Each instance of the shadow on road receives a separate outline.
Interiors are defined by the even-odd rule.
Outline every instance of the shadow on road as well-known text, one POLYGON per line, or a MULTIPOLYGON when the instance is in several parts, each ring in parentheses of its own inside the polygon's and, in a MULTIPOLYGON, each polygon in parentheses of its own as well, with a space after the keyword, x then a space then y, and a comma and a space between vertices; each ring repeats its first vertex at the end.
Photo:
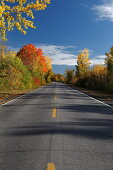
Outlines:
MULTIPOLYGON (((15 114, 14 112, 14 108, 13 108, 15 105, 15 112, 18 111, 18 107, 22 106, 21 111, 29 112, 28 105, 32 109, 32 113, 31 120, 32 120, 33 115, 39 113, 38 109, 41 107, 46 110, 49 107, 52 112, 53 105, 52 107, 51 99, 56 96, 58 100, 59 103, 56 103, 55 106, 59 111, 60 109, 63 114, 63 115, 68 114, 74 117, 75 118, 71 121, 70 122, 67 118, 67 121, 54 122, 50 122, 40 123, 37 120, 37 124, 32 123, 32 126, 15 126, 4 128, 3 127, 0 133, 1 136, 25 136, 46 135, 56 134, 68 135, 79 136, 82 138, 105 139, 113 139, 113 122, 112 118, 113 113, 113 109, 93 100, 90 99, 90 98, 75 91, 67 89, 67 87, 62 85, 57 86, 58 88, 62 88, 62 92, 61 93, 57 93, 55 94, 52 90, 52 93, 49 92, 45 93, 44 91, 40 93, 39 92, 35 92, 24 96, 19 99, 18 102, 5 105, 1 108, 3 108, 5 113, 5 118, 8 114, 12 113, 15 114), (34 100, 33 103, 30 102, 30 99, 39 99, 37 98, 42 99, 41 104, 37 102, 37 104, 34 100), (88 118, 82 118, 78 119, 80 113, 81 113, 85 116, 85 115, 90 117, 88 118), (46 98, 51 100, 45 102, 46 98), (107 118, 109 114, 110 119, 107 119, 107 118), (37 106, 38 105, 39 107, 34 107, 35 104, 37 106), (29 100, 24 100, 24 99, 28 99, 29 100), (68 100, 68 99, 72 99, 73 100, 68 100), (95 118, 98 116, 98 119, 95 118), (31 107, 32 104, 33 105, 33 107, 31 107)), ((55 86, 54 85, 50 85, 43 88, 55 88, 55 86)), ((37 118, 38 120, 38 116, 37 114, 37 118)))
POLYGON ((52 123, 50 122, 44 123, 40 123, 30 126, 20 126, 14 127, 4 128, 4 133, 2 134, 0 134, 2 136, 23 136, 27 136, 44 135, 55 134, 70 135, 77 136, 85 138, 102 139, 102 140, 107 139, 113 139, 113 120, 101 119, 80 119, 76 122, 56 122, 52 123))

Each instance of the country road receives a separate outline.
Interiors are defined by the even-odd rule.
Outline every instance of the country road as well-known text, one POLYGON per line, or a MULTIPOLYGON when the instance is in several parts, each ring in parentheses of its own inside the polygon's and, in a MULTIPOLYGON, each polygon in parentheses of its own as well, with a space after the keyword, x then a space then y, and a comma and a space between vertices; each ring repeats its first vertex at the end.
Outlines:
POLYGON ((113 109, 97 101, 78 91, 64 85, 60 83, 52 83, 32 92, 21 97, 0 107, 0 170, 113 170, 113 109))

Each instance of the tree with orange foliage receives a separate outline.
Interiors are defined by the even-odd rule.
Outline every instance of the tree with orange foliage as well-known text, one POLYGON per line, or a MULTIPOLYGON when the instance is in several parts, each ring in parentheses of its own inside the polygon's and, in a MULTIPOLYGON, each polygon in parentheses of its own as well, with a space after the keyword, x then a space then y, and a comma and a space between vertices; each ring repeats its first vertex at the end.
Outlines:
POLYGON ((32 73, 34 80, 36 84, 40 82, 42 85, 43 80, 44 82, 45 75, 49 70, 52 66, 51 65, 50 59, 44 56, 43 51, 42 49, 37 49, 33 44, 29 44, 24 46, 23 46, 17 54, 18 57, 22 60, 23 64, 27 66, 27 67, 32 73))
POLYGON ((24 46, 23 46, 17 54, 18 57, 22 60, 23 64, 27 66, 28 68, 28 69, 32 70, 34 68, 32 68, 37 59, 37 49, 33 44, 29 44, 24 46))

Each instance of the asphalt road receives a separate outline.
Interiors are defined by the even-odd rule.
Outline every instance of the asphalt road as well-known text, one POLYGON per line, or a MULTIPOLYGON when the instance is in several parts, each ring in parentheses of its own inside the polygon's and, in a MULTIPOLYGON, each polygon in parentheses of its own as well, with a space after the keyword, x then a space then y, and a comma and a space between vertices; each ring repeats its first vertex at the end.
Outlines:
POLYGON ((0 170, 113 170, 113 109, 89 97, 82 93, 64 85, 60 83, 53 83, 34 91, 0 107, 0 170))

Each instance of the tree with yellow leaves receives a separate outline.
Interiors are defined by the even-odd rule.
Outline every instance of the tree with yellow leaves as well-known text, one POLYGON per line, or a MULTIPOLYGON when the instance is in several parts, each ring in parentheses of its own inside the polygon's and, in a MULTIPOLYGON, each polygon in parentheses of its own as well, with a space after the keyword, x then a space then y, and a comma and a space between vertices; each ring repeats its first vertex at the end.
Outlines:
POLYGON ((35 10, 36 11, 43 10, 48 6, 46 5, 50 4, 50 0, 37 0, 34 2, 32 2, 28 3, 28 0, 0 0, 0 33, 3 40, 6 40, 6 32, 9 31, 13 30, 15 26, 19 31, 20 31, 25 34, 26 34, 26 31, 24 30, 29 28, 27 27, 36 28, 33 24, 34 24, 33 21, 25 19, 27 18, 25 17, 32 17, 30 18, 34 19, 33 11, 35 10))
POLYGON ((77 61, 76 72, 76 76, 80 78, 84 78, 85 74, 86 76, 89 69, 90 64, 89 59, 90 61, 89 56, 89 50, 88 49, 84 49, 84 51, 83 49, 79 55, 78 54, 77 61))
POLYGON ((86 83, 90 85, 89 86, 87 86, 93 89, 96 89, 101 90, 105 89, 107 82, 107 69, 105 65, 98 64, 100 65, 93 65, 95 66, 91 69, 89 79, 87 79, 88 83, 86 83))

